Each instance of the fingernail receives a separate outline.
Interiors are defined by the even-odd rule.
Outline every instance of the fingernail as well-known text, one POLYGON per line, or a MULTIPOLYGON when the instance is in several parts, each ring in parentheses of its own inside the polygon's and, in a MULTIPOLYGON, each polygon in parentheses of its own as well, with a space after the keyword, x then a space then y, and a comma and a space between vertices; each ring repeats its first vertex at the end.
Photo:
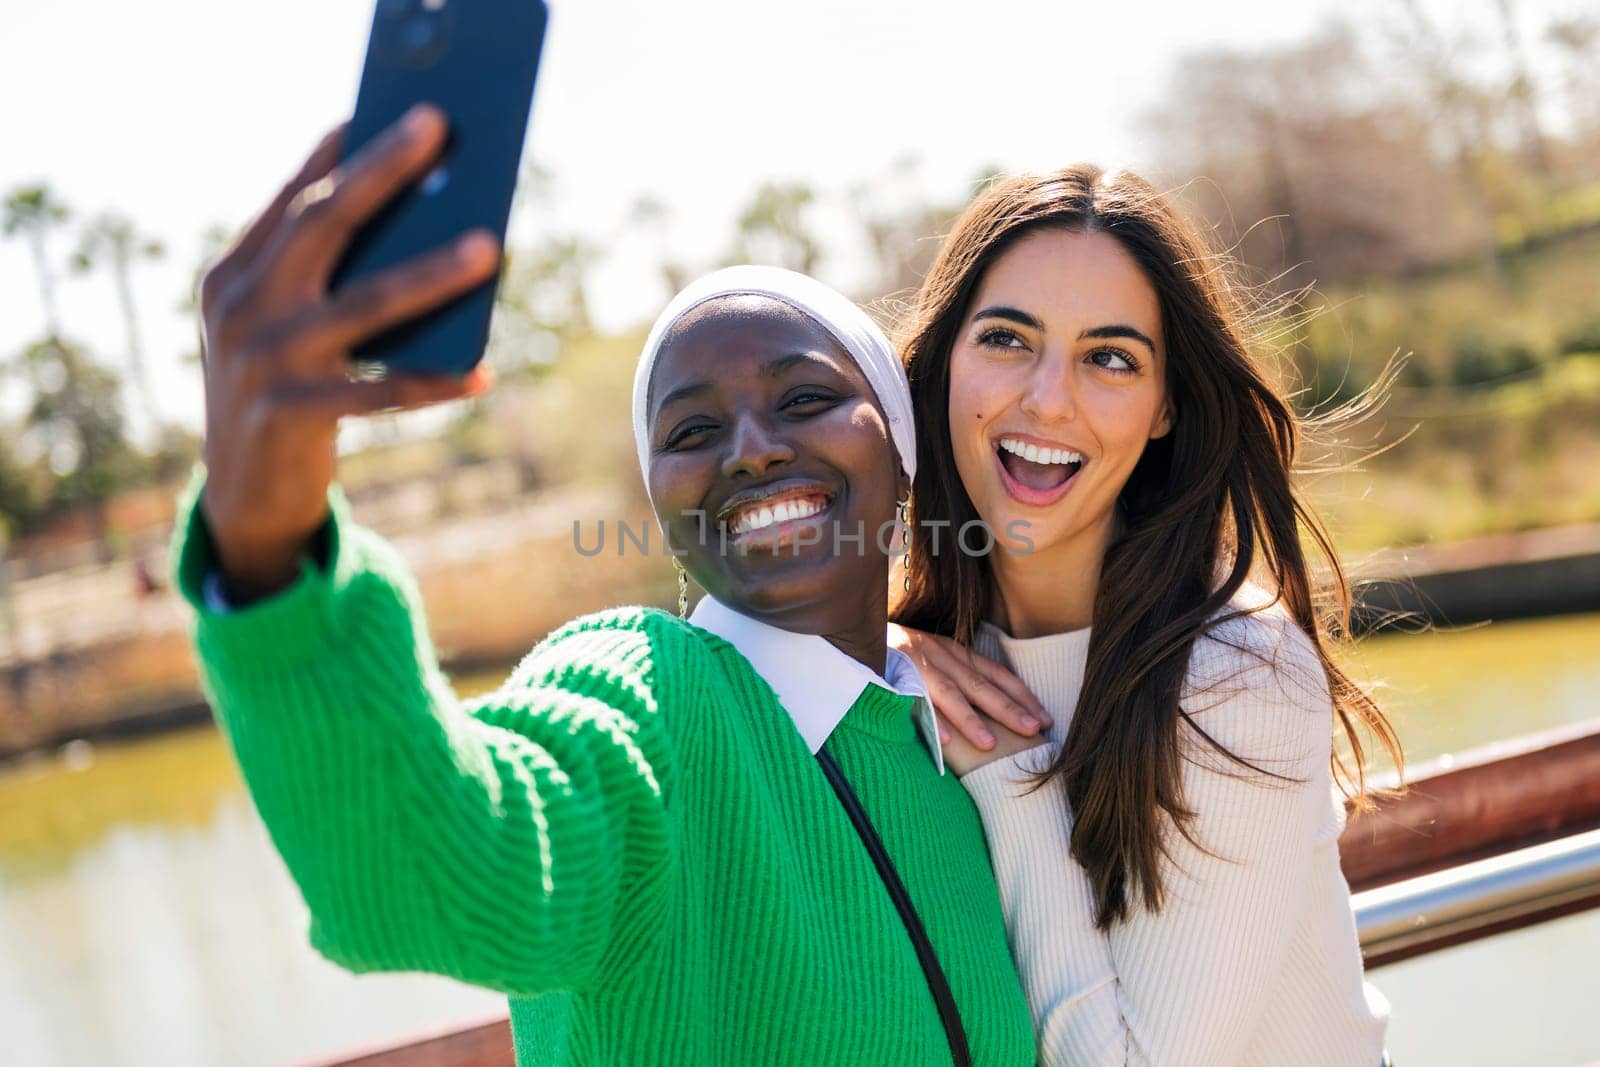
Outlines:
POLYGON ((487 262, 497 254, 498 244, 494 238, 484 231, 472 231, 458 240, 455 249, 456 256, 463 264, 476 265, 487 262))
POLYGON ((1029 730, 1036 730, 1040 728, 1041 724, 1036 718, 1030 715, 1024 715, 1021 720, 1022 724, 1029 730))
POLYGON ((438 109, 428 104, 417 104, 408 110, 403 119, 402 128, 409 137, 420 137, 431 132, 440 123, 440 114, 438 109))
POLYGON ((996 742, 994 736, 986 730, 980 730, 977 736, 980 744, 986 747, 993 745, 996 742))

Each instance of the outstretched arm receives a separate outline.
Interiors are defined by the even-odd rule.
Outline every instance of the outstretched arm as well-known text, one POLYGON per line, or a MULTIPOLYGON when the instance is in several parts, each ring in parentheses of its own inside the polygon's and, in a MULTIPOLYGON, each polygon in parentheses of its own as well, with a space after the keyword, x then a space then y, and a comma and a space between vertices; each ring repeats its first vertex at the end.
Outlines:
POLYGON ((458 703, 436 664, 417 594, 402 563, 385 541, 349 521, 342 499, 333 494, 327 569, 307 565, 289 589, 245 608, 217 614, 202 602, 200 583, 214 564, 204 520, 193 505, 179 546, 179 584, 198 610, 196 638, 205 684, 264 822, 310 907, 312 943, 322 954, 354 971, 423 969, 513 994, 579 987, 593 979, 608 947, 651 936, 653 907, 671 856, 665 806, 671 779, 671 755, 653 694, 656 668, 647 631, 615 621, 565 629, 531 653, 506 688, 468 704, 458 703))

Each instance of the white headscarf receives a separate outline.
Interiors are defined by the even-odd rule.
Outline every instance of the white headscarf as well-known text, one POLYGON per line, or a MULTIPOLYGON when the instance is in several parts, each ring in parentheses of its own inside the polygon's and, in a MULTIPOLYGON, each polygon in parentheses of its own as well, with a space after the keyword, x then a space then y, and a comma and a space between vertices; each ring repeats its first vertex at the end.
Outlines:
POLYGON ((776 299, 798 310, 828 330, 854 360, 867 379, 889 423, 891 437, 907 477, 915 477, 916 453, 911 395, 905 371, 884 333, 857 304, 823 283, 805 275, 774 267, 743 265, 717 270, 691 283, 673 299, 656 320, 639 359, 634 383, 632 413, 639 463, 648 490, 649 443, 647 402, 651 376, 662 342, 673 326, 693 309, 713 299, 731 295, 758 295, 776 299))

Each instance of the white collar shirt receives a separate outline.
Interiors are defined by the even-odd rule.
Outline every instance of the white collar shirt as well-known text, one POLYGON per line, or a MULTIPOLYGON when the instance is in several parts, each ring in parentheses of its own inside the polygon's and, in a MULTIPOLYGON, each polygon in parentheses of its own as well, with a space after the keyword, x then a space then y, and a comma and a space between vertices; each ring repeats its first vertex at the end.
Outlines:
POLYGON ((688 621, 726 641, 742 654, 773 690, 811 752, 815 755, 868 685, 876 685, 899 695, 917 697, 915 713, 917 729, 941 776, 945 770, 934 713, 923 680, 911 659, 898 649, 888 649, 885 678, 817 635, 794 633, 743 615, 708 595, 701 598, 688 621))

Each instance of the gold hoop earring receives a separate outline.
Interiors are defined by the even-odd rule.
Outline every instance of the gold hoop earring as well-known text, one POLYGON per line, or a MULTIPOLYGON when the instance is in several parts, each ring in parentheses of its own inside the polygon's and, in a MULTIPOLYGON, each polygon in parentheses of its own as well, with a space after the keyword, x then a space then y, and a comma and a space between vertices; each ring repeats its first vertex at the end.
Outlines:
POLYGON ((678 591, 678 617, 685 620, 687 616, 688 584, 688 579, 686 570, 680 560, 674 555, 672 562, 676 574, 678 591))
POLYGON ((909 593, 911 585, 911 556, 912 534, 910 522, 910 496, 898 503, 898 513, 900 522, 905 531, 905 553, 902 560, 904 571, 904 590, 909 593))

